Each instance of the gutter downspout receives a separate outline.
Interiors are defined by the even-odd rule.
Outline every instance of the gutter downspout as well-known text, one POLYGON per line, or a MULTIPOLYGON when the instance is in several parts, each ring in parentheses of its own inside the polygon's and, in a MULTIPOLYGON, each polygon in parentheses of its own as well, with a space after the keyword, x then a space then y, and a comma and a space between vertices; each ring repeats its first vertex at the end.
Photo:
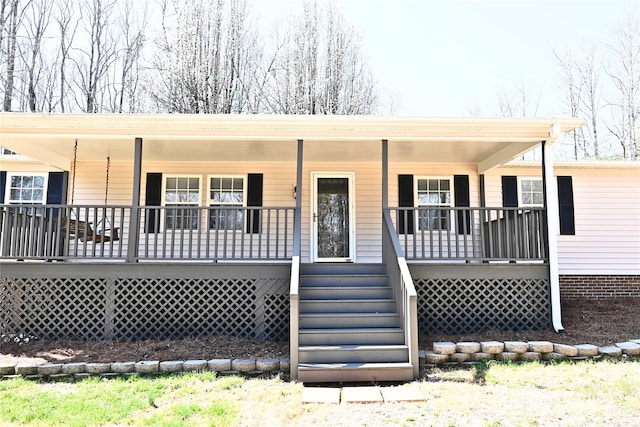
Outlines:
POLYGON ((561 134, 561 129, 559 124, 553 124, 549 138, 542 142, 543 160, 542 166, 543 170, 543 180, 545 192, 545 207, 547 223, 547 242, 548 250, 549 272, 552 324, 555 331, 560 332, 564 330, 561 320, 560 286, 559 281, 558 254, 558 246, 557 237, 559 233, 559 214, 557 190, 557 184, 554 176, 553 155, 553 145, 559 138, 561 134))

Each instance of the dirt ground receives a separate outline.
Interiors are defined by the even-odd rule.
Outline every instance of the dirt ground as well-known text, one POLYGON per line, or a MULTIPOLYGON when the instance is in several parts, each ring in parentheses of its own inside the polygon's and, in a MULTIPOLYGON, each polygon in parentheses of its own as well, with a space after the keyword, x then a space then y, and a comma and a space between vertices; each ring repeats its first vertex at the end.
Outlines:
MULTIPOLYGON (((154 340, 134 342, 112 341, 96 342, 31 340, 27 342, 14 342, 7 339, 0 341, 0 363, 23 362, 35 363, 52 362, 62 363, 81 362, 110 362, 121 361, 210 359, 219 358, 240 359, 288 357, 289 353, 288 342, 254 341, 222 336, 216 336, 179 340, 154 340)), ((487 331, 475 334, 459 335, 433 335, 420 337, 420 349, 429 349, 433 341, 482 341, 491 340, 504 341, 515 340, 524 341, 543 340, 566 344, 581 344, 608 345, 633 339, 640 339, 640 298, 626 298, 624 299, 563 301, 563 324, 565 331, 560 334, 550 331, 527 331, 519 332, 487 331)))

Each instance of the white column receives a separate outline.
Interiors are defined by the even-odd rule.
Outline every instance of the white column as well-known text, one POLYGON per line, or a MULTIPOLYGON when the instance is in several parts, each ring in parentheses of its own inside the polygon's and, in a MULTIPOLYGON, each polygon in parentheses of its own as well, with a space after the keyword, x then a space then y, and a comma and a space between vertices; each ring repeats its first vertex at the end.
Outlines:
POLYGON ((549 139, 543 143, 543 177, 545 188, 545 200, 547 223, 547 236, 549 267, 549 273, 551 300, 552 322, 554 328, 558 333, 564 329, 561 320, 561 314, 558 257, 557 237, 559 233, 559 213, 557 189, 557 182, 554 175, 553 145, 561 135, 560 126, 556 124, 552 128, 549 139))

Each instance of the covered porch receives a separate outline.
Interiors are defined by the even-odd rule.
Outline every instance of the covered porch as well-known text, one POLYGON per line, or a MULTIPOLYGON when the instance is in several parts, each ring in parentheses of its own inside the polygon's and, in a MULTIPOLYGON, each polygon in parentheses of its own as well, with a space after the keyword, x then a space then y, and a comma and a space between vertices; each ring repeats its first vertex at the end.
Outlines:
POLYGON ((0 210, 0 253, 5 300, 13 299, 3 322, 8 328, 29 329, 53 336, 77 335, 91 338, 173 336, 189 333, 216 333, 216 327, 197 328, 203 321, 184 312, 223 311, 225 329, 220 331, 258 339, 281 339, 285 331, 291 342, 292 375, 299 363, 302 311, 313 265, 329 271, 339 264, 370 268, 387 278, 412 373, 417 367, 417 330, 549 327, 561 329, 556 255, 557 211, 551 147, 560 134, 580 124, 574 120, 442 119, 357 117, 166 116, 48 116, 4 115, 2 125, 3 146, 54 167, 62 177, 64 191, 55 203, 4 204, 0 210), (486 206, 483 173, 539 145, 543 150, 544 205, 540 207, 486 206), (260 192, 243 193, 242 202, 228 206, 216 203, 213 180, 239 176, 260 183, 260 192), (197 177, 197 204, 171 204, 167 194, 169 179, 197 177), (44 295, 57 306, 56 317, 45 324, 75 324, 69 330, 28 324, 44 295), (97 311, 113 314, 82 320, 81 334, 75 314, 79 307, 98 299, 97 311), (419 204, 433 182, 443 183, 439 193, 447 203, 419 204), (141 300, 154 294, 153 313, 146 304, 122 303, 131 292, 138 292, 141 300), (105 161, 114 166, 103 182, 90 172, 105 161), (131 313, 144 313, 145 322, 122 331, 113 325, 130 325, 131 313), (93 298, 69 296, 79 289, 105 289, 93 298), (148 182, 155 180, 160 190, 155 197, 148 182), (202 291, 213 304, 203 304, 202 291), (176 316, 184 320, 175 324, 168 319, 176 316))

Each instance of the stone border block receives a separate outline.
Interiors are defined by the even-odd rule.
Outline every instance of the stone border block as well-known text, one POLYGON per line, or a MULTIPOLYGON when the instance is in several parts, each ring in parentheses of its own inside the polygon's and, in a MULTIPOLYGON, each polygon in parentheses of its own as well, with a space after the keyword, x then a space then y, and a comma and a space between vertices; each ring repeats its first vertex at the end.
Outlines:
POLYGON ((578 352, 578 357, 590 357, 597 356, 598 354, 598 347, 594 345, 588 344, 581 344, 574 346, 577 348, 578 352))
POLYGON ((6 376, 7 375, 14 375, 15 373, 15 365, 13 364, 0 364, 0 375, 6 376))
POLYGON ((451 342, 434 342, 433 345, 433 352, 437 354, 447 355, 451 355, 455 353, 456 351, 456 344, 455 344, 451 342))
POLYGON ((40 365, 37 370, 38 374, 43 375, 51 375, 60 374, 62 371, 62 364, 46 364, 44 365, 40 365))
POLYGON ((541 360, 541 353, 537 352, 529 351, 520 355, 521 360, 524 361, 537 361, 541 360))
POLYGON ((85 367, 85 371, 90 374, 101 374, 106 373, 111 371, 111 364, 109 363, 87 363, 85 367))
POLYGON ((481 352, 484 353, 492 354, 496 354, 500 353, 504 351, 504 344, 503 342, 493 341, 487 341, 485 342, 481 342, 481 352))
POLYGON ((620 343, 616 343, 617 347, 621 348, 621 349, 623 353, 631 356, 635 356, 640 355, 640 344, 634 342, 628 341, 629 342, 620 343))
POLYGON ((256 361, 253 359, 234 359, 231 363, 231 370, 236 371, 240 373, 246 373, 251 372, 256 370, 256 361))
POLYGON ((469 361, 471 357, 471 353, 455 353, 450 356, 450 360, 453 362, 460 363, 469 361))
POLYGON ((15 366, 14 370, 16 375, 28 376, 33 375, 37 375, 38 373, 38 369, 39 365, 21 365, 19 364, 15 366))
POLYGON ((64 364, 62 367, 62 373, 69 374, 77 374, 86 372, 86 363, 82 362, 78 362, 80 363, 72 363, 64 364))
POLYGON ((599 347, 599 353, 605 356, 610 356, 614 357, 621 356, 623 351, 620 347, 616 346, 602 346, 604 347, 599 347))
MULTIPOLYGON (((501 361, 517 361, 522 353, 518 352, 508 351, 504 351, 504 352, 496 354, 494 359, 501 361)), ((519 346, 518 349, 520 348, 519 346)))
POLYGON ((529 344, 529 352, 548 353, 553 352, 554 348, 552 343, 548 341, 530 341, 529 344))
POLYGON ((284 372, 289 373, 290 371, 290 358, 280 358, 280 368, 281 372, 284 372))
POLYGON ((139 374, 150 374, 157 373, 159 369, 159 361, 140 361, 135 364, 135 372, 139 374))
POLYGON ((504 351, 507 352, 520 353, 524 353, 528 351, 529 349, 529 344, 525 342, 519 341, 505 341, 504 344, 504 351))
POLYGON ((425 354, 425 361, 430 364, 442 364, 448 362, 449 358, 449 355, 436 353, 432 351, 426 351, 425 354))
POLYGON ((264 372, 275 372, 279 370, 280 361, 276 358, 263 358, 261 359, 257 359, 256 364, 256 370, 264 372))
POLYGON ((216 372, 223 372, 230 371, 231 369, 231 360, 229 359, 213 359, 208 361, 208 369, 209 369, 216 372))
POLYGON ((488 361, 493 359, 493 354, 484 352, 477 352, 479 353, 474 353, 470 355, 470 362, 479 362, 488 361))
POLYGON ((158 367, 158 371, 162 373, 173 373, 182 372, 183 368, 183 361, 161 361, 158 367))
POLYGON ((122 374, 123 373, 130 373, 135 372, 135 367, 136 363, 134 362, 119 362, 115 363, 111 363, 111 371, 114 373, 122 374))
POLYGON ((555 352, 552 352, 548 353, 542 354, 542 359, 547 361, 560 360, 565 359, 567 356, 561 353, 555 352))
POLYGON ((195 372, 204 371, 208 369, 208 364, 206 360, 188 360, 183 362, 182 367, 183 371, 186 372, 195 372))
POLYGON ((554 352, 563 354, 565 356, 569 357, 573 357, 578 356, 578 349, 574 346, 570 345, 560 344, 554 343, 553 348, 554 348, 554 352))
POLYGON ((463 353, 470 354, 475 353, 480 351, 481 347, 479 342, 460 342, 456 344, 456 352, 459 353, 463 353))

